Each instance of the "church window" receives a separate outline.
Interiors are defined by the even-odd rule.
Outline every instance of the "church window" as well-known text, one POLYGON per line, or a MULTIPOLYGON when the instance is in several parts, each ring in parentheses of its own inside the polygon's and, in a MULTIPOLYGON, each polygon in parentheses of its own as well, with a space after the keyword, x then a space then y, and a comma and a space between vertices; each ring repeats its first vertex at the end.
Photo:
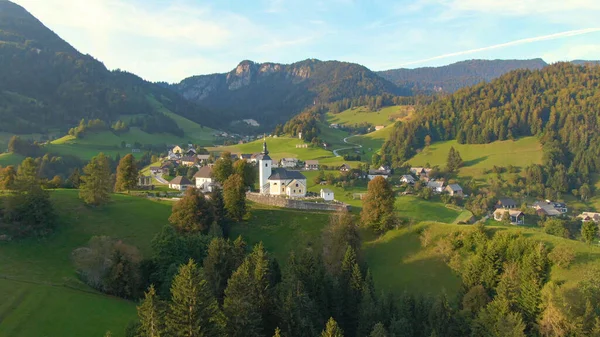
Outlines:
POLYGON ((296 183, 296 187, 299 187, 298 183, 297 185, 296 183))
POLYGON ((265 163, 265 167, 268 167, 268 163, 265 163))

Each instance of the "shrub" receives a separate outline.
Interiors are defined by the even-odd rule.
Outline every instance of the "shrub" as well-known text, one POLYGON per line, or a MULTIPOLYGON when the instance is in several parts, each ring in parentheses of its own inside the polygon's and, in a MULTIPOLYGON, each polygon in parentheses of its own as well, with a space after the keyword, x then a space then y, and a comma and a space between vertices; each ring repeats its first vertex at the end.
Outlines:
POLYGON ((574 250, 570 247, 563 245, 562 246, 558 246, 553 249, 552 252, 548 255, 553 264, 557 265, 562 268, 568 268, 575 258, 575 254, 574 250))

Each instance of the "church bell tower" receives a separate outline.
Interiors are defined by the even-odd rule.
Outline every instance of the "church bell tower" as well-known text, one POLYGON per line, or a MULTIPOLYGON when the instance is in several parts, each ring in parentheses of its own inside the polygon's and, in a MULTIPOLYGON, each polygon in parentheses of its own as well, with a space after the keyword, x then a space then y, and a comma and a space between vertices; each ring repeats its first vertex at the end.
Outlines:
POLYGON ((260 194, 269 194, 270 188, 268 180, 272 173, 272 159, 268 156, 269 153, 267 148, 266 139, 265 135, 263 143, 263 151, 259 159, 259 174, 260 194))

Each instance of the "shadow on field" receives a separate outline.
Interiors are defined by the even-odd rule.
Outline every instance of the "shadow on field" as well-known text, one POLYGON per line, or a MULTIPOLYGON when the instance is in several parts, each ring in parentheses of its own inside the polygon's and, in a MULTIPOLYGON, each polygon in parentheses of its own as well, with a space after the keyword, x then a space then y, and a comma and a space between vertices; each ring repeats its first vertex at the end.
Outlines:
POLYGON ((419 227, 406 229, 394 230, 375 240, 365 243, 364 249, 366 258, 377 287, 383 290, 398 293, 406 289, 420 293, 433 295, 444 293, 451 295, 456 293, 460 285, 460 278, 430 249, 422 248, 417 231, 419 227))
POLYGON ((490 157, 488 156, 485 156, 481 157, 467 161, 466 160, 463 164, 463 166, 467 167, 469 166, 473 166, 486 160, 490 157))

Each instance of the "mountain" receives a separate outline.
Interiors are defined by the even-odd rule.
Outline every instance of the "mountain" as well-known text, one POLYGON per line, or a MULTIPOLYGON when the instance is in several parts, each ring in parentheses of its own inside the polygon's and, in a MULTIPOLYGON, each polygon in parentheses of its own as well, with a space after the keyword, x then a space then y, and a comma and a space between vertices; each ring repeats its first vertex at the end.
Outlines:
POLYGON ((288 65, 272 63, 257 63, 250 61, 243 61, 230 73, 197 76, 191 77, 169 87, 190 100, 201 104, 212 110, 218 111, 224 123, 246 119, 253 119, 259 122, 261 130, 271 130, 277 124, 283 124, 293 116, 312 105, 327 103, 347 98, 352 98, 367 95, 372 96, 385 94, 410 95, 410 91, 398 87, 361 65, 335 61, 322 61, 310 59, 288 65))
MULTIPOLYGON (((538 195, 543 196, 545 188, 551 188, 551 192, 567 193, 586 184, 593 184, 593 173, 600 171, 600 116, 597 109, 600 104, 600 66, 583 66, 570 63, 556 63, 539 70, 516 70, 490 82, 461 90, 438 100, 430 105, 419 107, 412 121, 397 124, 382 150, 384 159, 395 166, 400 166, 429 142, 455 140, 460 144, 483 144, 537 135, 543 146, 543 164, 545 173, 535 179, 535 184, 545 182, 538 195)), ((480 153, 483 159, 486 153, 480 153)), ((529 182, 524 186, 533 186, 529 182)))
POLYGON ((186 100, 172 91, 146 81, 132 74, 119 71, 110 71, 100 62, 88 55, 83 55, 40 22, 23 8, 7 0, 0 0, 0 87, 0 131, 20 134, 35 133, 45 133, 51 130, 65 131, 78 124, 81 119, 99 119, 107 123, 116 122, 122 115, 137 115, 140 126, 152 124, 153 132, 168 132, 181 133, 174 122, 160 111, 165 108, 181 116, 210 125, 216 118, 206 110, 186 100))
POLYGON ((522 69, 536 70, 544 67, 548 64, 543 60, 538 58, 529 60, 469 60, 439 67, 428 67, 412 69, 396 69, 376 72, 381 76, 399 86, 411 88, 416 91, 427 92, 440 91, 452 93, 461 88, 475 85, 481 82, 487 82, 513 70, 522 69))
POLYGON ((596 65, 600 65, 600 61, 596 60, 597 61, 591 60, 575 60, 571 61, 571 63, 579 65, 589 65, 587 64, 596 65))

